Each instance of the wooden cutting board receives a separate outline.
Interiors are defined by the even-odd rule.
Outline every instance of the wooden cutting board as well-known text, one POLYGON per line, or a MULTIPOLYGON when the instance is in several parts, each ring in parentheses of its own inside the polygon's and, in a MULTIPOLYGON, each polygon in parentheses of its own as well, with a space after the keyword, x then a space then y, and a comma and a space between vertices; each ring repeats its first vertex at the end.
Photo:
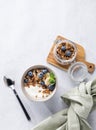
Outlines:
MULTIPOLYGON (((88 69, 89 74, 90 73, 93 73, 95 69, 95 64, 88 62, 85 60, 85 51, 83 47, 79 44, 76 43, 77 48, 77 52, 76 61, 78 62, 82 62, 86 64, 88 69)), ((67 71, 70 65, 62 65, 58 63, 57 62, 54 58, 53 51, 55 46, 58 42, 59 40, 63 40, 67 39, 61 36, 57 36, 57 37, 49 53, 47 58, 47 62, 55 66, 56 67, 61 68, 59 69, 66 70, 67 71)))

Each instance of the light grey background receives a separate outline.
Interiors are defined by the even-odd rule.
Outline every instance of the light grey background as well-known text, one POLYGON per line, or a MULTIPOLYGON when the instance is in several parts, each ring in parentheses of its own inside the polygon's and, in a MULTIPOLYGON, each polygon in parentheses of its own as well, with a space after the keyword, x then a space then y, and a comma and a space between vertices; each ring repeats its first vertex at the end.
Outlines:
MULTIPOLYGON (((70 80, 66 72, 56 68, 46 63, 46 58, 51 47, 53 42, 57 35, 61 35, 73 41, 80 43, 85 48, 86 52, 86 59, 91 62, 96 63, 96 0, 0 0, 0 130, 30 130, 31 128, 42 120, 56 112, 66 107, 66 106, 60 98, 61 95, 69 90, 74 87, 74 83, 70 80), (29 67, 36 64, 42 64, 46 65, 55 71, 58 78, 58 89, 54 97, 50 100, 44 103, 40 103, 32 102, 28 101, 21 91, 21 78, 24 71, 29 67), (32 119, 32 122, 28 122, 19 105, 17 100, 10 89, 6 88, 3 82, 3 76, 6 75, 12 77, 16 82, 16 89, 20 96, 30 115, 32 119)), ((96 111, 94 111, 89 115, 88 122, 92 125, 92 130, 96 130, 96 111)), ((96 77, 96 72, 91 76, 91 80, 96 77)))

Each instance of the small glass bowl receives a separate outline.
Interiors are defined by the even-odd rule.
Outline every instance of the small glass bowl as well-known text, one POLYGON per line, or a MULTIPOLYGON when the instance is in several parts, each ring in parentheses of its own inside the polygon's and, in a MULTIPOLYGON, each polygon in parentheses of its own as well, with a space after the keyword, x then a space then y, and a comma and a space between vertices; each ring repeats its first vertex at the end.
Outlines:
MULTIPOLYGON (((59 64, 66 65, 70 64, 75 61, 77 53, 77 49, 75 43, 74 43, 69 40, 59 40, 54 49, 53 54, 54 52, 54 57, 55 59, 59 64), (72 55, 73 56, 68 59, 64 59, 59 56, 59 54, 57 54, 57 50, 61 43, 62 45, 64 42, 67 46, 68 43, 72 48, 73 46, 74 51, 72 55)), ((67 51, 70 51, 70 49, 67 49, 67 51)), ((61 50, 60 49, 60 51, 61 51, 61 50)), ((65 51, 66 53, 66 50, 65 51)))
POLYGON ((69 77, 74 81, 78 83, 82 82, 86 80, 88 76, 88 71, 87 67, 84 63, 80 62, 76 62, 74 63, 69 67, 68 72, 69 77))

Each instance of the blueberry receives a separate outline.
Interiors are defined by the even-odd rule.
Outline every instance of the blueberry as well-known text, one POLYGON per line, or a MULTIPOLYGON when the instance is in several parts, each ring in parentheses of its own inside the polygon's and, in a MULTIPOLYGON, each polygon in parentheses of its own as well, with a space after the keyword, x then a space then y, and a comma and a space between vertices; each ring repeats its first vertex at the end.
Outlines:
POLYGON ((43 81, 40 82, 41 85, 45 85, 45 82, 43 81))
POLYGON ((66 46, 62 46, 61 49, 62 51, 66 51, 66 46))
POLYGON ((32 77, 33 75, 32 71, 29 71, 28 74, 28 76, 32 77))
POLYGON ((42 71, 45 75, 48 71, 47 69, 43 69, 42 71))
POLYGON ((71 50, 70 52, 69 50, 65 52, 65 55, 68 57, 72 56, 71 55, 71 50))
POLYGON ((43 73, 41 71, 38 75, 39 78, 43 78, 43 73))
POLYGON ((24 81, 24 83, 28 83, 28 79, 25 78, 24 81))
POLYGON ((48 86, 48 88, 51 92, 52 91, 55 89, 55 84, 52 84, 48 86))

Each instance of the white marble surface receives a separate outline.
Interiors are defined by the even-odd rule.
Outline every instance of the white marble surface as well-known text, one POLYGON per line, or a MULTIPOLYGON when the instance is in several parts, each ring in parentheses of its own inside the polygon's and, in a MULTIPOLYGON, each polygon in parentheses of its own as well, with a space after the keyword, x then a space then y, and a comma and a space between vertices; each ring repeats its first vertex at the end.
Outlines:
MULTIPOLYGON (((30 130, 31 128, 42 120, 56 112, 66 107, 66 106, 60 98, 61 95, 66 92, 71 88, 74 87, 74 83, 68 77, 67 73, 52 66, 46 63, 46 58, 51 47, 53 42, 57 35, 61 35, 74 41, 82 44, 86 50, 86 57, 88 61, 96 63, 96 4, 96 0, 13 0, 0 0, 0 130, 30 130), (21 91, 21 85, 20 81, 23 73, 27 68, 36 64, 43 64, 49 67, 54 70, 58 78, 58 89, 54 97, 50 100, 44 103, 39 103, 28 101, 21 91), (20 96, 26 108, 30 114, 32 121, 30 122, 27 121, 17 100, 11 90, 6 87, 3 82, 3 76, 6 75, 12 77, 16 82, 16 89, 20 96)), ((92 125, 92 130, 96 130, 96 111, 94 111, 89 115, 88 122, 92 125)), ((96 70, 91 76, 92 80, 96 75, 96 70)))

